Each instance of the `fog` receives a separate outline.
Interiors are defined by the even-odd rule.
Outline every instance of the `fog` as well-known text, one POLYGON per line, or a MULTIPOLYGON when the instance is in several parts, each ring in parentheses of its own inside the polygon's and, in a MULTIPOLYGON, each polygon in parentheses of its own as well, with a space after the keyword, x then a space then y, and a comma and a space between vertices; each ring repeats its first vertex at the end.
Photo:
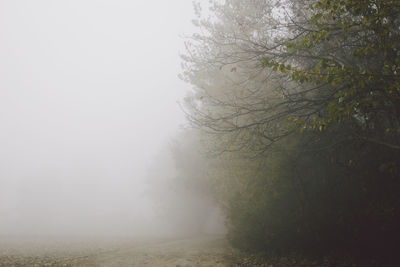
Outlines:
MULTIPOLYGON (((188 86, 176 78, 180 71, 179 53, 184 49, 182 35, 193 30, 190 22, 193 14, 191 1, 183 0, 166 1, 124 0, 70 0, 66 1, 42 0, 5 0, 0 2, 0 164, 0 235, 120 235, 127 236, 165 234, 175 222, 164 215, 160 217, 157 210, 160 194, 153 190, 156 185, 148 179, 156 160, 168 166, 158 172, 157 176, 173 175, 173 164, 163 151, 185 123, 184 117, 177 103, 184 97, 188 86)), ((221 221, 218 210, 213 208, 212 200, 202 199, 200 204, 209 208, 214 219, 221 221)), ((186 213, 183 207, 180 214, 186 213)))

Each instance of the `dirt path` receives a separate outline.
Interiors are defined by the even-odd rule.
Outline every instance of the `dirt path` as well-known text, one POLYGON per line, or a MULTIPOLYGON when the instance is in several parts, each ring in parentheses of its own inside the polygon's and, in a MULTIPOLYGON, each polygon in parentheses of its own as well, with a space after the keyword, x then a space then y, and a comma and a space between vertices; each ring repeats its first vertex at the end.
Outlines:
POLYGON ((123 240, 119 242, 116 240, 104 242, 82 243, 58 243, 57 247, 54 244, 37 242, 23 246, 16 244, 12 246, 5 243, 1 244, 0 249, 0 266, 96 266, 105 267, 144 266, 148 267, 169 266, 214 266, 218 267, 225 266, 235 266, 234 261, 234 252, 229 246, 224 238, 213 236, 190 238, 175 240, 170 239, 158 240, 154 239, 150 240, 123 240))

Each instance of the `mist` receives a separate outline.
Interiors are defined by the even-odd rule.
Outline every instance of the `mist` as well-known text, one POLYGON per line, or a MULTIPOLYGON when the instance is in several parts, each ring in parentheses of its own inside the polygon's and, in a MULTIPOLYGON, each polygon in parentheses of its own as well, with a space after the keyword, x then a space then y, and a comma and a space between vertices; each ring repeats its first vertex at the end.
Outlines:
MULTIPOLYGON (((156 176, 174 173, 174 164, 169 157, 160 155, 170 141, 186 123, 178 104, 188 87, 176 77, 181 70, 179 54, 184 48, 181 35, 192 30, 190 21, 193 15, 191 2, 183 0, 169 1, 86 0, 58 1, 45 0, 33 1, 24 0, 16 1, 9 0, 0 2, 0 138, 0 235, 35 236, 128 236, 165 235, 168 231, 177 233, 174 221, 169 220, 168 216, 160 217, 156 204, 161 194, 159 186, 149 181, 149 173, 156 173, 151 169, 162 161, 165 166, 156 176)), ((199 204, 209 208, 211 215, 221 221, 212 201, 208 199, 199 204)), ((186 214, 183 206, 179 214, 186 214)))

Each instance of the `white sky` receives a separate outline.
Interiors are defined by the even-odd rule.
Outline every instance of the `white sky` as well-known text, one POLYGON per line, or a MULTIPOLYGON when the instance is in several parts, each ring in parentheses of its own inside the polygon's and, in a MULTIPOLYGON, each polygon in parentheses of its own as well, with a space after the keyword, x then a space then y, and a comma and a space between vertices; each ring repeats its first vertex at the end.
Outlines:
POLYGON ((183 52, 183 40, 180 36, 193 30, 190 21, 194 17, 190 0, 0 0, 0 219, 0 234, 54 232, 77 232, 97 228, 101 232, 104 225, 120 223, 120 228, 130 227, 144 209, 144 204, 140 202, 147 165, 162 144, 168 140, 184 122, 183 115, 177 104, 188 87, 177 78, 180 68, 179 52, 183 52), (104 222, 93 227, 93 221, 104 222), (115 222, 113 217, 118 217, 119 221, 115 222))

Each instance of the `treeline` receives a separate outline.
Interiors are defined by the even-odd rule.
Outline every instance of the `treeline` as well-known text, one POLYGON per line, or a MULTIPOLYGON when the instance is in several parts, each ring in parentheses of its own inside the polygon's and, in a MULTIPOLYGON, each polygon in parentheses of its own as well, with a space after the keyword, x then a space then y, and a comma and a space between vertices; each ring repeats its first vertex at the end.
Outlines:
POLYGON ((183 129, 167 145, 158 151, 148 169, 143 197, 150 208, 146 210, 149 221, 148 226, 154 236, 161 237, 185 238, 207 234, 223 234, 227 231, 224 226, 224 219, 220 208, 215 200, 211 186, 206 177, 208 160, 205 156, 205 150, 199 142, 200 139, 199 132, 192 129, 183 129))
POLYGON ((181 77, 193 86, 193 92, 186 97, 184 108, 189 120, 201 135, 201 149, 207 152, 207 163, 202 163, 206 171, 201 175, 207 178, 217 199, 227 216, 228 236, 232 244, 244 250, 280 253, 298 253, 314 255, 344 255, 390 259, 399 252, 400 230, 400 2, 396 0, 227 0, 211 1, 207 12, 203 12, 201 4, 195 6, 197 18, 194 22, 200 30, 186 41, 187 51, 183 57, 184 72, 181 77))

